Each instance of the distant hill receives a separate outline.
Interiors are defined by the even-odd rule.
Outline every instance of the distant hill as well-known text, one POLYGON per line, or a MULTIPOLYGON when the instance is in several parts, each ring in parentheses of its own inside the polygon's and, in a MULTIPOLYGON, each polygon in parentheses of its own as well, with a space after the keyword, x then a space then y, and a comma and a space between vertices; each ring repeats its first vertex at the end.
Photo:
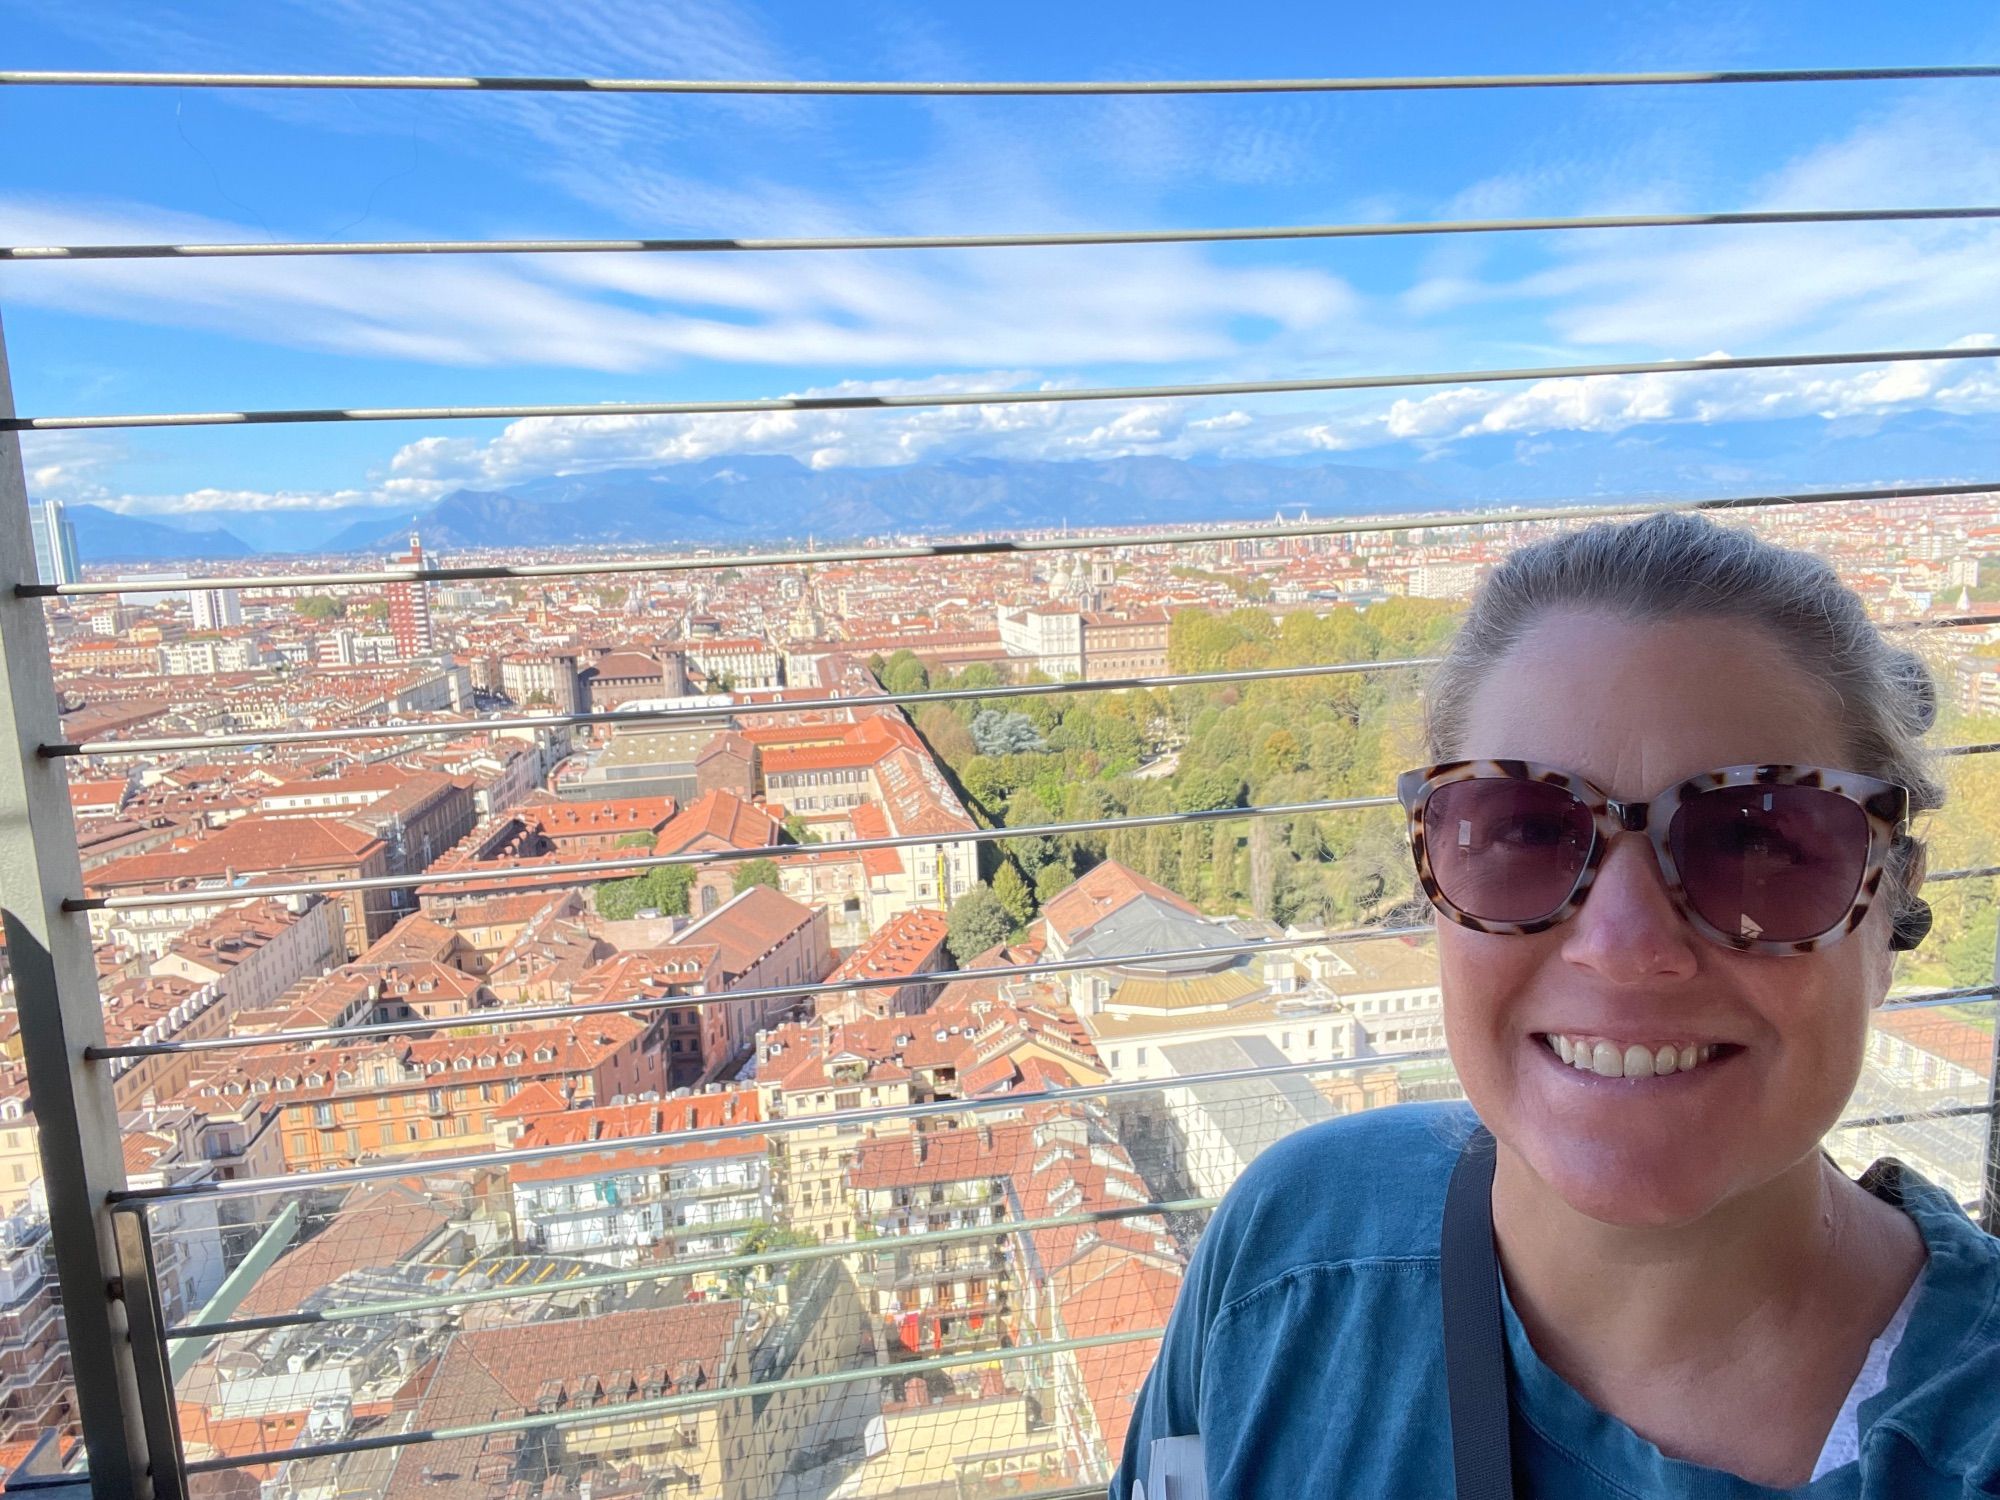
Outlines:
MULTIPOLYGON (((967 460, 893 468, 815 470, 787 457, 753 456, 538 480, 498 492, 457 491, 417 519, 427 547, 447 548, 774 540, 812 535, 832 539, 914 532, 977 532, 1042 528, 1194 523, 1268 518, 1278 511, 1319 515, 1440 506, 1449 499, 1422 479, 1393 471, 1338 465, 1201 464, 1172 458, 1142 457, 1077 463, 967 460)), ((402 546, 411 524, 400 518, 391 526, 372 521, 353 524, 324 542, 325 551, 377 552, 402 546)))
POLYGON ((86 564, 136 563, 245 557, 256 551, 228 530, 217 528, 194 530, 161 524, 87 504, 69 504, 65 513, 75 528, 79 560, 86 564))
POLYGON ((1640 425, 1616 432, 1474 433, 1449 440, 1384 442, 1365 449, 1366 464, 1327 463, 1322 452, 1239 462, 1145 456, 1075 462, 964 459, 886 468, 814 469, 787 456, 749 455, 540 479, 499 490, 459 490, 416 513, 351 506, 329 511, 207 512, 198 531, 72 505, 82 556, 93 563, 228 559, 255 552, 342 553, 382 558, 402 550, 413 523, 432 550, 749 544, 1046 529, 1065 523, 1078 530, 1286 518, 1447 510, 1478 506, 1700 497, 1993 479, 2000 425, 1993 414, 1913 411, 1876 416, 1640 425))

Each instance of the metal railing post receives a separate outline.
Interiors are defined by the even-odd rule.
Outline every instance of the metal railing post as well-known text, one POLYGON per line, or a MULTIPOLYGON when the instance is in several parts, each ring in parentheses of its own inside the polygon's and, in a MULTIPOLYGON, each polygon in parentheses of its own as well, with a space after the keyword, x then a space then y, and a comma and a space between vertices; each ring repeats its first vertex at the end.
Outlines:
POLYGON ((130 1332, 129 1345, 135 1367, 139 1403, 150 1455, 153 1500, 186 1500, 187 1486, 174 1383, 165 1336, 166 1325, 149 1223, 143 1211, 115 1213, 114 1227, 124 1284, 123 1300, 130 1332))
MULTIPOLYGON (((1988 1077, 1989 1090, 1981 1214, 1982 1227, 1990 1234, 2000 1236, 2000 996, 1996 996, 1994 1034, 1988 1077)), ((2000 923, 1996 923, 1993 982, 2000 989, 2000 923)), ((1996 891, 1996 907, 2000 909, 2000 891, 1996 891)))
MULTIPOLYGON (((121 1137, 108 1069, 85 1059, 85 1048, 105 1040, 88 920, 62 909, 64 901, 82 895, 82 880, 68 783, 62 764, 37 752, 60 728, 43 605, 15 589, 37 577, 19 438, 0 431, 0 706, 8 731, 0 756, 0 900, 47 1198, 53 1247, 79 1413, 94 1494, 104 1500, 129 1500, 148 1491, 148 1453, 124 1312, 117 1299, 119 1271, 108 1194, 125 1186, 121 1137)), ((14 411, 4 337, 0 327, 0 416, 14 411)))

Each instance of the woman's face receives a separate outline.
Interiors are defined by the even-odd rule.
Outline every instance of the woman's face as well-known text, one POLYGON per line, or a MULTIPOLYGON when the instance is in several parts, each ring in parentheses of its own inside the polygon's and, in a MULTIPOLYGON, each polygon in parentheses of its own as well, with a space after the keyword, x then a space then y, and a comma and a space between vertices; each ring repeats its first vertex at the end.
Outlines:
MULTIPOLYGON (((1822 951, 1785 958, 1735 952, 1700 936, 1675 909, 1643 833, 1614 839, 1582 908, 1557 927, 1532 935, 1481 934, 1440 920, 1437 933, 1448 1043, 1469 1099, 1487 1126, 1575 1210, 1608 1224, 1686 1224, 1812 1154, 1848 1100, 1861 1070, 1869 1011, 1886 994, 1891 968, 1887 903, 1876 903, 1859 929, 1822 951), (1566 1066, 1542 1038, 1561 1034, 1648 1045, 1729 1043, 1737 1050, 1670 1080, 1603 1079, 1566 1066)), ((1524 758, 1581 774, 1618 799, 1648 799, 1692 774, 1735 764, 1786 762, 1846 767, 1834 695, 1796 666, 1775 639, 1753 625, 1721 618, 1635 624, 1593 611, 1547 615, 1487 675, 1472 701, 1463 758, 1524 758)))

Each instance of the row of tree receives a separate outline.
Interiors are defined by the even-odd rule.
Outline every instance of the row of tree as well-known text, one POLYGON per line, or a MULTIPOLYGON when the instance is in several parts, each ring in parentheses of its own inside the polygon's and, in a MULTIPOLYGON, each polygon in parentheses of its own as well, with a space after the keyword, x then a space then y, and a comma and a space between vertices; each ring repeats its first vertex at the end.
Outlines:
MULTIPOLYGON (((963 901, 951 948, 961 960, 1029 922, 1039 906, 1099 860, 1110 856, 1218 914, 1253 914, 1282 922, 1341 925, 1381 916, 1409 893, 1412 881, 1397 810, 1317 811, 1253 818, 1230 815, 1245 806, 1294 805, 1378 796, 1395 771, 1420 760, 1414 671, 1386 665, 1380 670, 1139 691, 982 699, 923 706, 914 717, 921 733, 954 774, 975 816, 990 827, 1024 828, 1160 815, 1194 815, 1139 828, 1020 837, 988 846, 986 883, 963 901)), ((1437 601, 1397 600, 1357 613, 1181 612, 1170 626, 1168 669, 1176 674, 1403 661, 1437 654, 1454 628, 1456 607, 1437 601)), ((883 662, 885 686, 909 690, 992 687, 999 674, 986 666, 934 683, 910 657, 883 662)))
MULTIPOLYGON (((1025 925, 1042 903, 1107 854, 1217 914, 1252 914, 1286 924, 1341 926, 1421 915, 1400 809, 1392 805, 1246 818, 1227 817, 1229 809, 1378 798, 1389 791, 1398 772, 1427 760, 1419 695, 1421 668, 1390 665, 1436 657, 1457 625, 1456 604, 1395 599, 1357 613, 1181 612, 1171 625, 1168 668, 1177 675, 1364 662, 1378 669, 1162 690, 973 700, 919 709, 917 727, 954 773, 975 815, 990 827, 1021 828, 1163 814, 1195 814, 1197 818, 1111 832, 1036 835, 987 845, 984 883, 955 929, 951 951, 962 960, 1025 925)), ((1898 984, 1953 986, 1993 983, 2000 904, 1995 878, 1943 882, 1925 892, 1936 916, 1932 937, 1898 969, 1898 984)), ((1934 870, 2000 864, 2000 755, 1946 758, 1947 805, 1917 820, 1934 870)), ((1968 718, 1946 703, 1931 738, 1936 745, 2000 742, 2000 718, 1968 718)), ((981 666, 936 687, 992 687, 999 674, 981 666)))

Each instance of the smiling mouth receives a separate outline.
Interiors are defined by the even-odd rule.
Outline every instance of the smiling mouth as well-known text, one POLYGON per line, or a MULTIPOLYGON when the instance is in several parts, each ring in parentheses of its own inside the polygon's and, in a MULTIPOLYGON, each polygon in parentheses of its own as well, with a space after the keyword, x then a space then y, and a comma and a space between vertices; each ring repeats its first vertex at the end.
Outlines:
POLYGON ((1591 1034, 1537 1033, 1535 1039, 1566 1066, 1595 1077, 1635 1079, 1654 1078, 1701 1071, 1743 1050, 1738 1044, 1664 1040, 1656 1042, 1631 1041, 1591 1034))

